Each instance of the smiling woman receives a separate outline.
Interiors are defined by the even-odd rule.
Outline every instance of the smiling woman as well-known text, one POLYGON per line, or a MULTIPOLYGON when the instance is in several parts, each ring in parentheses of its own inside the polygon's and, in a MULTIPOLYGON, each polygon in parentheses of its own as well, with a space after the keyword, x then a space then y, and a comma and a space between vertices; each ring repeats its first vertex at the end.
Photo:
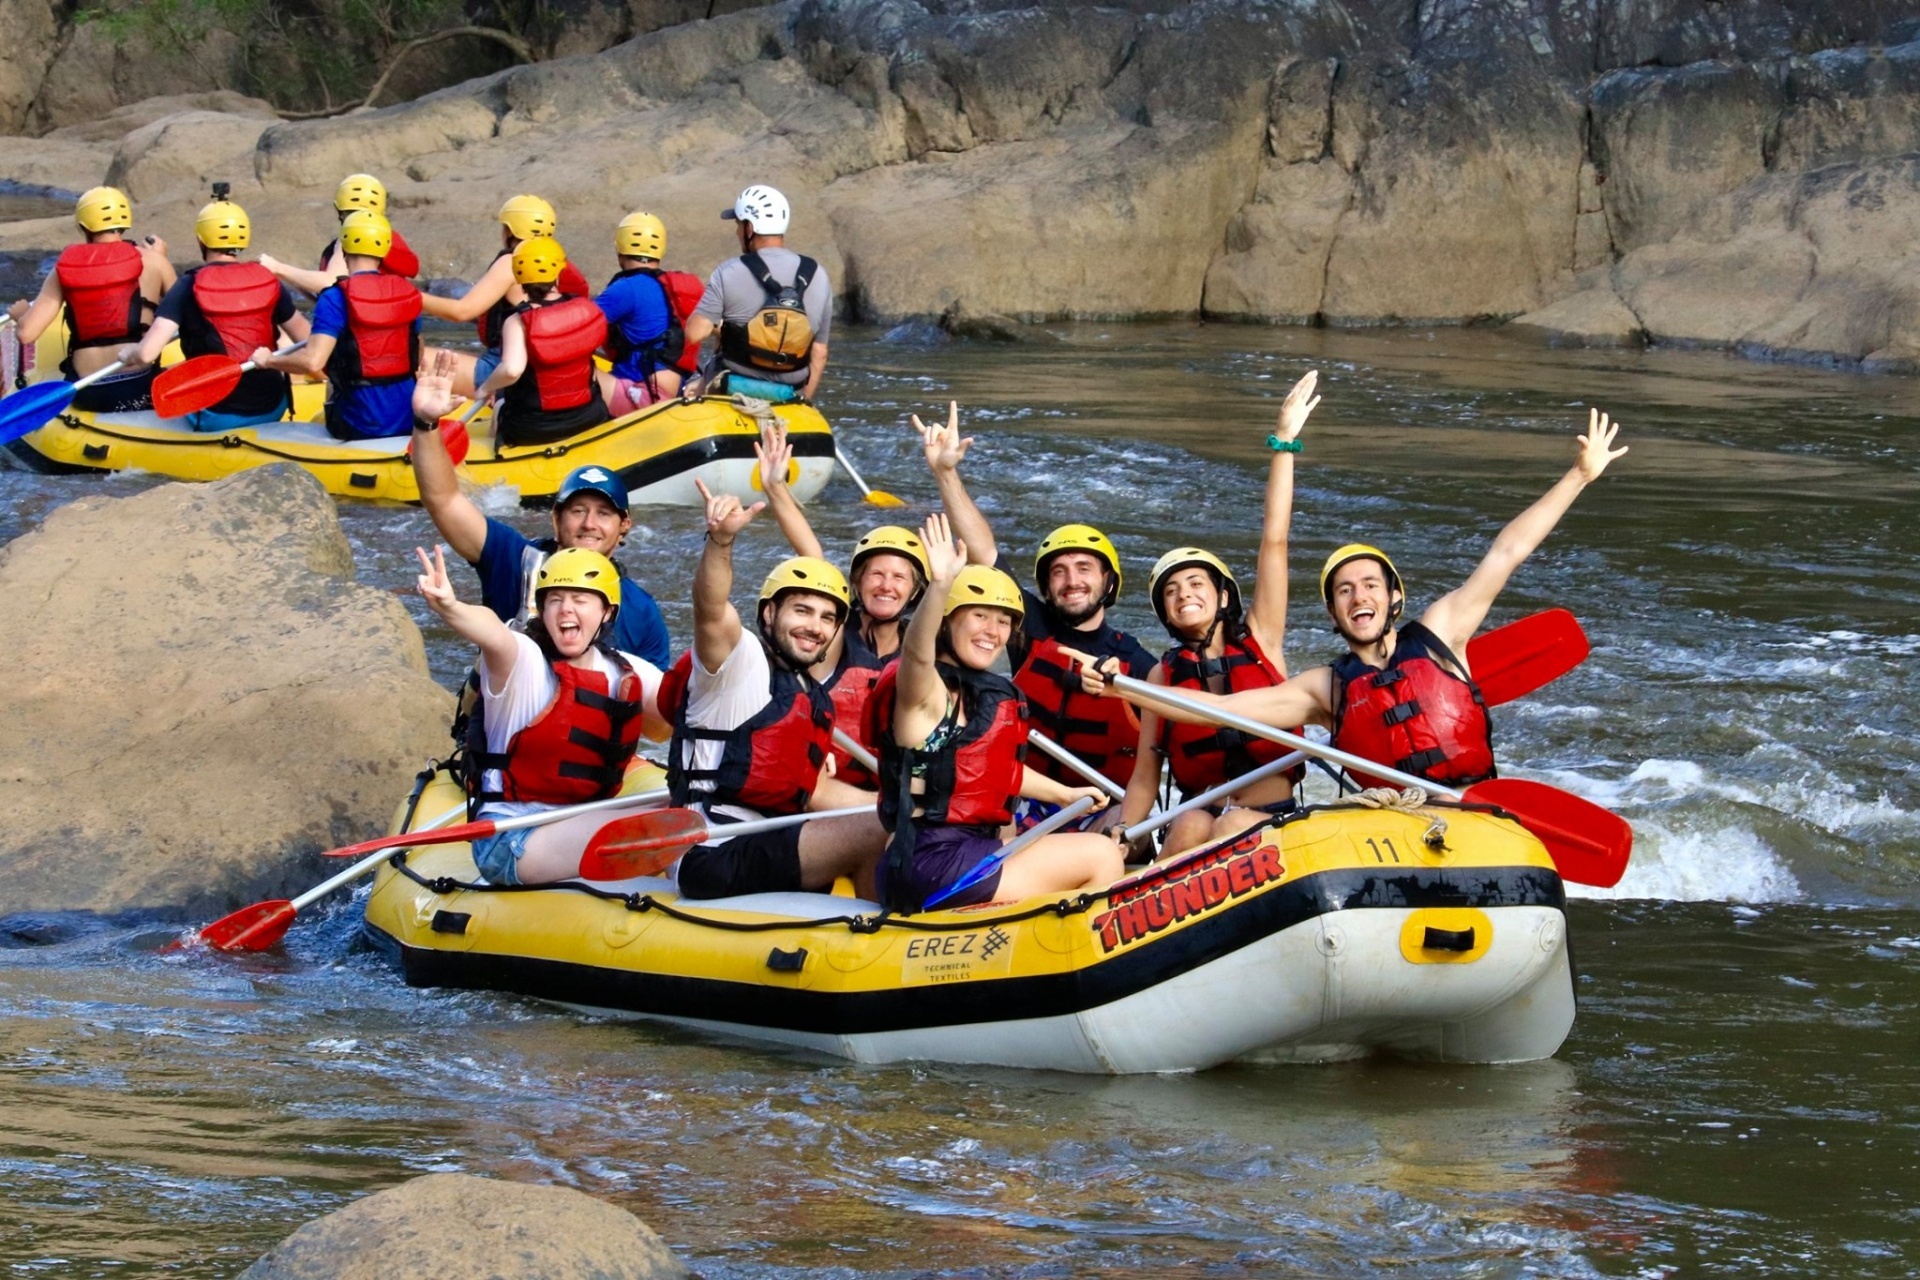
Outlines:
MULTIPOLYGON (((509 629, 491 610, 459 602, 447 577, 443 550, 433 553, 417 552, 423 570, 417 586, 430 607, 460 635, 480 647, 481 724, 468 730, 481 819, 511 818, 618 795, 642 733, 657 740, 667 736, 656 703, 662 673, 646 660, 613 650, 603 643, 622 600, 615 566, 598 552, 569 547, 544 560, 534 592, 537 610, 523 634, 509 629)), ((541 827, 518 827, 475 842, 475 861, 482 874, 494 884, 544 883, 577 876, 586 843, 606 820, 592 813, 541 827)))

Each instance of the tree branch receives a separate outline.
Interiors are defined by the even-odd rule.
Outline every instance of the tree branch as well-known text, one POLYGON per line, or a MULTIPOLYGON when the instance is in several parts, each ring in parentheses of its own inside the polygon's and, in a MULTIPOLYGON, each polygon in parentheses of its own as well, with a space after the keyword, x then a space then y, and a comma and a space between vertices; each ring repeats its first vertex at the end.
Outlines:
POLYGON ((496 28, 477 26, 461 26, 447 28, 409 40, 395 48, 387 64, 363 98, 318 111, 298 112, 283 111, 279 113, 284 119, 293 120, 320 118, 357 111, 370 110, 406 57, 417 49, 449 39, 468 37, 490 40, 507 48, 522 63, 532 63, 538 60, 528 42, 513 34, 496 28))

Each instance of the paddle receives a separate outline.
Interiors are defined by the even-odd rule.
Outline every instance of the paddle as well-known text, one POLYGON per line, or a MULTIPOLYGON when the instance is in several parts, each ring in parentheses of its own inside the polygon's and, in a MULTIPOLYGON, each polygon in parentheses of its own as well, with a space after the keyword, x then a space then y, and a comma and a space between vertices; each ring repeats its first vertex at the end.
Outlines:
POLYGON ((983 881, 1012 856, 1041 838, 1076 820, 1093 809, 1095 802, 1093 798, 1083 796, 1002 846, 998 851, 979 862, 958 880, 928 899, 923 906, 923 910, 935 910, 983 881))
POLYGON ((544 825, 582 814, 608 809, 658 803, 667 796, 664 788, 622 796, 502 819, 483 819, 435 831, 410 832, 373 839, 326 852, 322 856, 328 858, 358 857, 369 852, 431 844, 467 841, 484 838, 501 832, 544 825))
MULTIPOLYGON (((164 418, 178 418, 209 408, 227 397, 238 385, 244 373, 258 368, 254 361, 240 362, 218 353, 191 358, 164 370, 153 379, 152 400, 155 413, 164 418)), ((278 349, 277 354, 300 349, 307 344, 303 340, 278 349)))
POLYGON ((1168 825, 1182 814, 1231 796, 1257 782, 1292 768, 1304 760, 1304 753, 1295 751, 1184 801, 1174 807, 1157 814, 1152 814, 1123 831, 1123 836, 1128 843, 1168 825))
POLYGON ((1536 613, 1475 636, 1468 644, 1465 658, 1487 706, 1497 706, 1528 694, 1573 669, 1590 654, 1590 644, 1576 618, 1568 610, 1556 608, 1536 613))
MULTIPOLYGON (((198 939, 214 949, 225 951, 258 951, 270 948, 283 938, 301 909, 369 873, 386 861, 393 849, 409 846, 388 842, 354 864, 292 900, 269 900, 247 906, 197 930, 198 939)), ((479 838, 494 831, 547 824, 615 804, 655 803, 666 798, 665 788, 586 805, 566 807, 491 823, 479 822, 440 828, 442 819, 464 811, 464 804, 424 827, 397 837, 384 837, 383 841, 409 840, 411 845, 450 843, 469 838, 479 838), (482 826, 492 827, 490 831, 473 831, 482 826)), ((326 853, 326 857, 345 857, 380 841, 372 841, 326 853)))
POLYGON ((858 764, 877 776, 879 769, 878 762, 874 754, 843 731, 835 727, 832 733, 833 742, 858 764))
POLYGON ((836 441, 834 447, 834 454, 838 463, 862 493, 865 501, 876 506, 886 508, 902 508, 907 505, 904 500, 888 492, 872 489, 866 483, 836 441))
POLYGON ((1632 832, 1625 820, 1595 804, 1545 784, 1498 778, 1472 784, 1463 792, 1401 772, 1363 758, 1192 699, 1178 692, 1120 674, 1107 678, 1117 688, 1147 700, 1183 710, 1213 722, 1302 751, 1402 787, 1417 787, 1452 799, 1497 806, 1511 813, 1548 848, 1563 879, 1604 888, 1616 884, 1624 873, 1631 852, 1632 832))
POLYGON ((713 838, 725 839, 773 830, 814 820, 874 813, 872 804, 711 826, 699 812, 684 808, 669 808, 607 822, 589 841, 582 857, 580 878, 591 880, 618 880, 658 874, 696 845, 713 838))
POLYGON ((0 444, 6 444, 44 426, 68 407, 78 391, 110 376, 124 367, 124 362, 114 361, 106 366, 73 382, 45 381, 34 383, 0 399, 0 444))
POLYGON ((1124 800, 1126 788, 1096 770, 1067 749, 1034 730, 1029 733, 1028 742, 1105 792, 1114 800, 1124 800))

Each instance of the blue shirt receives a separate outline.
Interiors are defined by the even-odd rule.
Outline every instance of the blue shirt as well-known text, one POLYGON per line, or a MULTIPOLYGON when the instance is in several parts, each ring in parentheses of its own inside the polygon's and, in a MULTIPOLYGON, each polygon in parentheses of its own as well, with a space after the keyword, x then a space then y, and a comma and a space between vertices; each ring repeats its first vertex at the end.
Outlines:
POLYGON ((656 276, 636 268, 615 277, 594 300, 624 341, 614 343, 615 348, 624 352, 612 370, 616 376, 631 381, 644 380, 653 370, 638 348, 657 341, 667 331, 672 319, 665 289, 656 276))
MULTIPOLYGON (((486 537, 479 560, 473 563, 482 583, 482 603, 507 622, 524 614, 525 556, 530 548, 549 555, 557 547, 552 539, 530 540, 507 524, 489 516, 486 537)), ((641 657, 664 671, 672 662, 671 642, 662 613, 651 594, 623 573, 621 577, 621 606, 615 620, 612 639, 615 648, 641 657)))
MULTIPOLYGON (((413 428, 412 399, 415 383, 411 376, 391 383, 345 387, 330 382, 329 427, 346 438, 383 438, 410 434, 413 428)), ((316 299, 312 313, 312 333, 339 339, 349 329, 345 295, 337 284, 324 289, 316 299)), ((411 329, 416 338, 421 330, 421 320, 416 318, 411 329)))

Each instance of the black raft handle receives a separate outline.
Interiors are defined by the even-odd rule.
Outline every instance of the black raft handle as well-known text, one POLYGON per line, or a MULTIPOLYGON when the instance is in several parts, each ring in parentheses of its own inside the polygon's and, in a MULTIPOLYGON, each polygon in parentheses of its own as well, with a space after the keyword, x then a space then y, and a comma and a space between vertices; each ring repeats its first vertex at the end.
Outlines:
POLYGON ((1462 930, 1450 930, 1427 926, 1424 933, 1423 949, 1449 951, 1465 953, 1473 950, 1475 943, 1475 931, 1472 926, 1462 930))
POLYGON ((777 972, 802 972, 808 954, 805 947, 797 947, 790 951, 784 951, 776 947, 771 950, 766 961, 768 968, 777 972))

